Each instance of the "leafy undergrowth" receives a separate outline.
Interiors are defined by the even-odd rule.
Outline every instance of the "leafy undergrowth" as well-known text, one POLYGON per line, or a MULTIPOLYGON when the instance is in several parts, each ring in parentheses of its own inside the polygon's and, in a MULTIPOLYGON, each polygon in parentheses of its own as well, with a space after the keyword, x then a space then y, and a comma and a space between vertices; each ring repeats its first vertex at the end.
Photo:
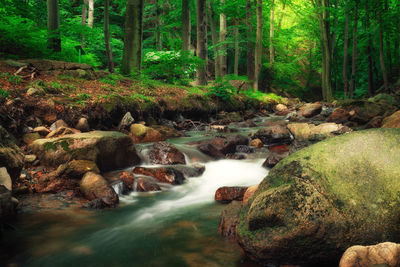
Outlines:
POLYGON ((229 98, 221 97, 221 91, 215 92, 212 85, 203 87, 197 86, 183 86, 167 84, 143 77, 139 80, 135 80, 127 78, 118 74, 111 74, 104 78, 96 80, 89 80, 62 75, 57 75, 42 74, 32 80, 28 79, 22 79, 18 76, 13 75, 14 69, 0 65, 0 91, 2 99, 13 97, 30 97, 27 93, 28 89, 35 88, 37 92, 35 97, 51 98, 57 103, 80 108, 90 104, 104 104, 107 110, 112 110, 115 104, 120 103, 137 103, 141 108, 145 109, 151 106, 158 105, 171 110, 177 110, 180 108, 188 108, 195 105, 206 110, 213 110, 217 109, 216 105, 224 106, 226 103, 234 107, 252 106, 254 104, 260 106, 275 103, 283 103, 284 99, 274 94, 265 94, 260 92, 246 91, 238 93, 234 90, 230 93, 229 98))

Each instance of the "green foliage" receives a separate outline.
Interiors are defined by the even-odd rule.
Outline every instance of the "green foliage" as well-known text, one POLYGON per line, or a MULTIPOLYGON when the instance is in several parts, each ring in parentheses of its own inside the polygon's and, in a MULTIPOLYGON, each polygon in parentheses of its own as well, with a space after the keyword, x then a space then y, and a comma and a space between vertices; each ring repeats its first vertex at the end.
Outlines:
POLYGON ((21 77, 19 76, 8 73, 1 73, 0 76, 0 78, 6 78, 10 83, 15 84, 20 84, 22 81, 21 77))
POLYGON ((0 99, 5 99, 9 96, 9 92, 7 91, 2 88, 0 88, 0 99))
POLYGON ((189 52, 177 51, 148 51, 145 55, 143 61, 143 68, 142 73, 153 79, 159 80, 168 83, 185 85, 188 84, 190 79, 193 78, 197 68, 202 64, 202 61, 196 57, 192 56, 189 52))
POLYGON ((234 95, 236 90, 235 87, 230 84, 230 79, 227 77, 223 78, 219 78, 215 81, 214 85, 210 87, 209 92, 208 90, 207 95, 211 96, 216 97, 224 101, 231 101, 232 96, 234 95))
POLYGON ((110 74, 106 77, 98 80, 104 83, 106 83, 110 85, 115 86, 118 84, 116 83, 122 80, 126 78, 125 77, 119 74, 111 73, 113 74, 110 74))
POLYGON ((284 98, 273 93, 265 93, 258 91, 248 90, 250 91, 244 91, 243 94, 245 94, 249 99, 253 99, 266 103, 285 103, 285 99, 284 98))

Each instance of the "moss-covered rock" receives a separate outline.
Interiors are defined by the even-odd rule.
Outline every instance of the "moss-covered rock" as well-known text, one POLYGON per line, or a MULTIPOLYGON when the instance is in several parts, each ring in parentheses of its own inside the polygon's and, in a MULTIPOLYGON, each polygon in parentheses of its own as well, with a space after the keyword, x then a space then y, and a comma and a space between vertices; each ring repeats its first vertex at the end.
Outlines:
POLYGON ((128 136, 120 132, 92 131, 92 132, 73 134, 57 138, 45 139, 39 139, 32 143, 29 148, 36 155, 43 165, 57 167, 72 160, 87 160, 95 162, 102 172, 118 169, 138 164, 140 160, 136 152, 132 139, 128 136))
POLYGON ((24 164, 24 156, 20 148, 15 144, 15 140, 4 128, 0 126, 0 167, 6 167, 8 173, 14 182, 19 176, 21 171, 24 164))
POLYGON ((348 134, 328 139, 293 154, 276 165, 262 182, 253 196, 241 211, 237 232, 239 243, 250 257, 260 262, 301 263, 324 263, 337 264, 344 250, 354 244, 364 245, 387 241, 400 241, 399 209, 400 205, 400 129, 372 129, 348 134))

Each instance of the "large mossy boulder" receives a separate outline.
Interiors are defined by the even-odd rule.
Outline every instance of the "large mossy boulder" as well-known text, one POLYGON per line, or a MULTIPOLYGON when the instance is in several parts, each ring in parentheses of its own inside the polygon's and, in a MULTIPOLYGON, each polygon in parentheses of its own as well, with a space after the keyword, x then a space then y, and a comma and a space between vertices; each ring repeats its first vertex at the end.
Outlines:
POLYGON ((140 159, 137 154, 132 139, 128 136, 120 132, 92 131, 92 132, 73 134, 64 136, 59 138, 43 139, 36 140, 29 147, 32 151, 36 155, 43 165, 55 167, 73 160, 87 160, 95 162, 102 172, 110 171, 135 165, 139 163, 140 159))
POLYGON ((20 148, 15 144, 15 140, 4 128, 0 126, 0 167, 5 167, 13 182, 18 178, 23 167, 24 163, 24 156, 20 148))
POLYGON ((400 129, 373 129, 348 134, 328 139, 293 154, 276 165, 262 182, 247 204, 243 206, 237 228, 238 242, 252 259, 265 263, 271 262, 325 266, 337 265, 343 252, 352 245, 365 245, 388 241, 399 242, 400 236, 400 129))

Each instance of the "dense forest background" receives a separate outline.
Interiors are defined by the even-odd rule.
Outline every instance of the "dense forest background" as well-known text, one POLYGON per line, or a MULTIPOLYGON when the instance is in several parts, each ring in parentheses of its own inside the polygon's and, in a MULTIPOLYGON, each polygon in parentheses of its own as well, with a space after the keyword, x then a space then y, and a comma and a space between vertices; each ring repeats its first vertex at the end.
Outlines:
POLYGON ((390 84, 397 81, 400 73, 400 2, 396 0, 314 0, 310 1, 294 0, 145 0, 0 0, 0 58, 44 58, 87 63, 101 69, 133 76, 139 79, 149 78, 177 84, 186 84, 195 79, 199 85, 206 85, 208 81, 216 80, 224 91, 231 80, 249 81, 250 89, 313 100, 323 99, 327 100, 349 98, 359 98, 384 92, 390 93, 390 84), (77 47, 83 47, 80 59, 77 47))

